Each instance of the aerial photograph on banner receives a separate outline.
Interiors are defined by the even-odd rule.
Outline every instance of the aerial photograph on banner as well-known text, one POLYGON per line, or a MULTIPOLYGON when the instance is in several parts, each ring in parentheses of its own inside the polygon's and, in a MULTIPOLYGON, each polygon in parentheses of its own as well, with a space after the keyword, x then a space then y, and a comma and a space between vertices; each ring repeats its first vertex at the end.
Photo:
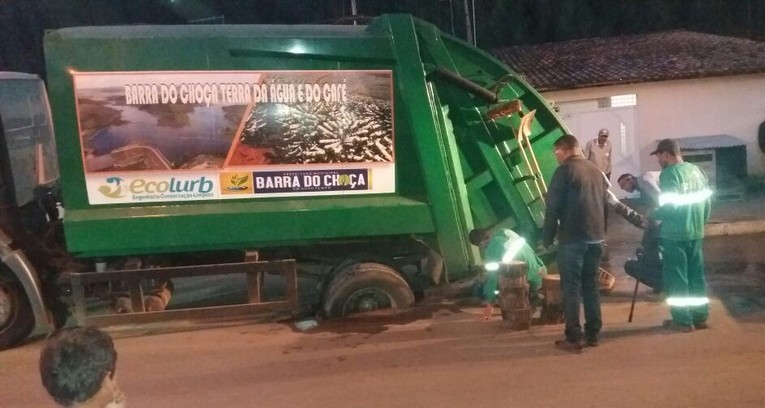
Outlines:
POLYGON ((266 79, 263 92, 268 92, 271 103, 254 105, 248 113, 237 144, 227 164, 233 165, 262 164, 339 163, 393 162, 393 139, 391 85, 390 73, 360 72, 349 73, 328 71, 313 73, 276 73, 266 79), (267 86, 268 82, 278 84, 274 87, 267 86))
POLYGON ((299 71, 293 72, 176 72, 85 73, 74 76, 85 172, 216 168, 245 165, 392 162, 394 153, 391 76, 389 71, 299 71))
MULTIPOLYGON (((195 73, 172 74, 146 73, 125 73, 75 74, 75 85, 83 158, 86 172, 121 171, 152 171, 182 169, 221 168, 240 124, 243 113, 247 110, 247 103, 222 97, 218 78, 195 73)), ((258 74, 249 78, 242 78, 250 81, 260 79, 258 74)))
POLYGON ((394 190, 395 176, 392 71, 140 71, 136 72, 74 72, 73 77, 84 168, 91 204, 237 198, 256 196, 386 193, 394 190))

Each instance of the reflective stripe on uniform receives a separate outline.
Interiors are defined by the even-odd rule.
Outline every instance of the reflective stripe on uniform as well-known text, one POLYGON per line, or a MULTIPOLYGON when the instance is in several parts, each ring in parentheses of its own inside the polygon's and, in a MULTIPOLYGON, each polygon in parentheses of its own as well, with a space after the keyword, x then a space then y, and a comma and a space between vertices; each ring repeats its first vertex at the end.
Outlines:
MULTIPOLYGON (((513 260, 513 259, 523 247, 526 243, 525 239, 519 237, 512 242, 506 250, 502 258, 501 263, 507 263, 513 260)), ((490 262, 485 265, 485 269, 488 271, 495 271, 499 269, 499 262, 490 262)))
POLYGON ((705 305, 709 303, 709 299, 706 297, 670 297, 666 299, 667 305, 678 307, 697 306, 701 306, 705 305))
POLYGON ((513 241, 507 249, 503 255, 502 262, 509 262, 513 260, 513 259, 518 253, 526 242, 525 239, 519 237, 519 238, 513 241))
POLYGON ((712 191, 708 189, 705 189, 690 193, 662 193, 659 198, 660 207, 666 204, 671 204, 680 206, 683 205, 689 205, 699 203, 704 201, 712 195, 712 191))

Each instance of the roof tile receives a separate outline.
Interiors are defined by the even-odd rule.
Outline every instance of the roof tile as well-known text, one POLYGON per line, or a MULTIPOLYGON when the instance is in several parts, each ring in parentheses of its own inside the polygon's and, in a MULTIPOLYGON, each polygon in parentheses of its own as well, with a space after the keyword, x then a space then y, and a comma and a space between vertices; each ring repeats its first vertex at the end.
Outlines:
POLYGON ((591 38, 552 43, 508 47, 489 50, 493 55, 525 77, 530 84, 540 91, 571 89, 609 85, 756 73, 765 73, 765 42, 680 30, 628 36, 591 38))

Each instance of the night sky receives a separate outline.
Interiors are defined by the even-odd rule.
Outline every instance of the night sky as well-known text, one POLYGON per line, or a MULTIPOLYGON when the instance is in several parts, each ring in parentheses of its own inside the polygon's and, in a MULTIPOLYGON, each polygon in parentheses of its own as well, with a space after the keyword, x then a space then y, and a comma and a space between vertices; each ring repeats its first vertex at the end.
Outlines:
MULTIPOLYGON (((506 45, 529 44, 580 38, 633 34, 682 28, 695 31, 765 40, 765 0, 634 0, 624 1, 602 0, 355 0, 356 14, 370 17, 387 13, 408 13, 429 21, 444 30, 464 39, 468 38, 466 7, 478 23, 473 25, 478 46, 485 49, 506 45)), ((348 22, 352 12, 352 0, 1 0, 0 5, 0 70, 28 72, 44 75, 42 40, 45 30, 65 27, 99 25, 219 23, 230 24, 286 24, 348 22)))

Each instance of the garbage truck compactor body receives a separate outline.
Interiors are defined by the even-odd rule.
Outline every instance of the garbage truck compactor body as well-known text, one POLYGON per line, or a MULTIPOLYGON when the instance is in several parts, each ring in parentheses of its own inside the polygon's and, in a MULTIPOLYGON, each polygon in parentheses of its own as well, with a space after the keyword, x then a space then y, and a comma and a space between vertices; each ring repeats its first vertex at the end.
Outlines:
MULTIPOLYGON (((173 318, 208 316, 212 308, 164 310, 170 278, 231 273, 247 275, 249 298, 244 304, 230 305, 224 313, 245 314, 260 310, 294 310, 297 303, 295 269, 319 275, 320 298, 316 307, 331 317, 380 308, 403 309, 414 303, 412 270, 424 270, 431 284, 469 277, 482 261, 466 237, 471 227, 506 226, 533 240, 542 224, 544 184, 555 168, 550 146, 566 129, 547 103, 516 74, 484 52, 408 15, 385 15, 364 26, 150 26, 69 28, 49 32, 45 38, 47 80, 60 174, 57 181, 49 173, 56 170, 52 139, 16 136, 12 110, 0 110, 3 120, 4 223, 0 232, 0 346, 7 347, 24 338, 35 327, 51 327, 52 315, 63 319, 56 289, 63 280, 72 288, 68 298, 79 324, 155 321, 169 313, 173 318), (260 295, 264 271, 284 274, 286 301, 268 301, 260 295), (89 316, 88 296, 113 299, 121 290, 126 313, 89 316), (162 304, 156 309, 146 299, 152 295, 162 304), (30 193, 16 192, 24 181, 30 193)), ((37 115, 43 123, 47 109, 37 115)))

